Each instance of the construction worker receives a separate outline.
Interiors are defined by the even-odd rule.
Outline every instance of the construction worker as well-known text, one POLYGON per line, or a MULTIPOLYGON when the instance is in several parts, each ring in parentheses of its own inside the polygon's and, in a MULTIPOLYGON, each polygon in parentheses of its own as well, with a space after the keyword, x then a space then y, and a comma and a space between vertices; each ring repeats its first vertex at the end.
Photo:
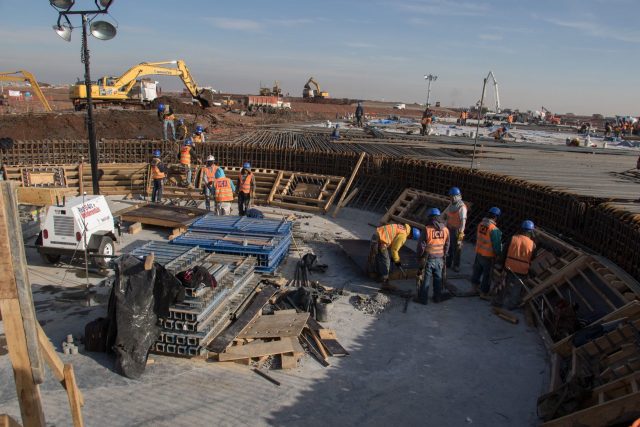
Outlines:
POLYGON ((178 156, 179 161, 182 167, 186 172, 187 178, 186 183, 187 187, 192 185, 192 170, 191 166, 192 162, 198 160, 195 151, 191 138, 187 138, 180 149, 178 156))
POLYGON ((230 215, 231 211, 231 203, 234 197, 234 192, 236 191, 234 183, 230 179, 226 177, 223 169, 220 166, 216 171, 213 186, 215 202, 216 202, 216 215, 230 215))
POLYGON ((418 274, 418 280, 420 280, 420 286, 418 294, 415 301, 425 305, 428 303, 429 284, 433 281, 433 302, 438 303, 449 299, 451 296, 448 292, 442 293, 442 283, 443 271, 445 267, 445 258, 450 245, 449 230, 439 219, 441 213, 439 209, 435 208, 431 208, 428 212, 428 221, 425 227, 424 237, 419 240, 418 247, 418 255, 420 268, 418 274))
POLYGON ((166 176, 166 168, 160 159, 161 155, 161 150, 153 150, 153 157, 150 163, 151 177, 153 181, 153 185, 151 201, 154 203, 160 203, 162 199, 163 182, 166 176))
POLYGON ((254 175, 251 170, 251 163, 245 162, 240 172, 238 179, 237 191, 238 197, 238 208, 240 216, 245 216, 251 205, 251 200, 255 197, 256 184, 254 175))
POLYGON ((331 136, 331 140, 336 141, 340 139, 339 126, 339 124, 336 124, 335 127, 332 132, 331 136))
POLYGON ((170 105, 166 105, 160 102, 157 109, 158 117, 163 123, 163 135, 164 141, 168 141, 167 132, 167 128, 171 127, 173 141, 176 141, 176 135, 174 122, 175 116, 172 109, 170 105))
POLYGON ((178 124, 176 130, 178 141, 184 141, 187 137, 189 133, 188 134, 188 129, 184 121, 185 120, 181 118, 179 119, 178 120, 178 124))
POLYGON ((511 113, 507 116, 506 121, 507 119, 507 128, 510 129, 512 124, 513 124, 514 118, 514 117, 511 113))
POLYGON ((203 132, 204 128, 200 125, 197 125, 195 129, 195 133, 192 137, 192 141, 197 145, 199 143, 204 143, 205 141, 205 135, 203 132))
POLYGON ((449 245, 449 251, 446 260, 447 264, 447 268, 451 268, 458 273, 459 270, 462 246, 465 234, 464 233, 467 217, 467 206, 462 200, 461 190, 457 187, 452 187, 448 192, 450 199, 450 203, 444 211, 443 216, 448 229, 450 238, 449 245))
POLYGON ((431 127, 433 120, 433 116, 432 112, 428 109, 426 109, 423 114, 421 121, 422 128, 421 133, 422 136, 429 135, 431 132, 431 127))
POLYGON ((421 234, 419 229, 410 227, 409 224, 388 224, 377 228, 371 239, 369 256, 367 266, 367 271, 371 273, 375 272, 382 281, 382 290, 395 290, 395 287, 389 284, 389 276, 392 259, 397 268, 401 268, 401 261, 399 251, 409 237, 414 240, 418 240, 421 234))
POLYGON ((213 184, 214 186, 215 177, 218 167, 215 163, 215 158, 213 155, 209 155, 206 160, 206 164, 202 167, 201 173, 203 184, 202 190, 205 197, 205 208, 210 211, 211 207, 210 203, 214 196, 214 191, 213 184))
POLYGON ((361 102, 358 102, 357 105, 355 112, 356 121, 356 125, 357 127, 361 127, 363 126, 363 122, 364 112, 361 102))
POLYGON ((502 234, 496 224, 498 218, 501 214, 500 208, 495 207, 491 207, 478 226, 477 231, 476 253, 471 280, 472 284, 475 288, 480 287, 480 295, 485 296, 489 294, 491 286, 491 277, 494 263, 497 257, 501 255, 502 251, 502 234))
POLYGON ((522 283, 527 278, 530 268, 532 259, 536 257, 537 247, 534 241, 534 236, 535 224, 530 220, 525 220, 521 225, 520 230, 513 235, 508 243, 505 247, 509 249, 502 255, 504 280, 497 293, 496 297, 492 301, 493 305, 502 306, 510 310, 514 309, 519 306, 521 301, 522 283))

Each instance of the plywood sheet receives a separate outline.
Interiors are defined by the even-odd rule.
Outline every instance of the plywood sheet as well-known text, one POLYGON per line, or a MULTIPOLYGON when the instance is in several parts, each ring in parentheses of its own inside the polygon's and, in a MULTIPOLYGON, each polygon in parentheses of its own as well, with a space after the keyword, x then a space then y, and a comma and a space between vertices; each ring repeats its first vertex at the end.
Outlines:
POLYGON ((309 313, 292 313, 288 314, 272 315, 261 316, 251 322, 238 336, 238 338, 265 338, 288 337, 296 337, 300 335, 309 317, 309 313))

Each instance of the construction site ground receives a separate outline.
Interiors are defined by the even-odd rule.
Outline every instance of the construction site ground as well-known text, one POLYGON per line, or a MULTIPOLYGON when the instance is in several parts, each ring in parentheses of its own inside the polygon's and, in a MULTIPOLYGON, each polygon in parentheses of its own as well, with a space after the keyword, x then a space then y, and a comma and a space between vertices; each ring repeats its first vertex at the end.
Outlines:
MULTIPOLYGON (((390 305, 378 316, 367 315, 355 309, 351 301, 355 294, 373 295, 380 285, 365 277, 334 241, 345 238, 369 239, 374 229, 367 223, 378 223, 379 214, 345 208, 338 217, 302 215, 298 238, 281 273, 291 279, 300 255, 312 250, 329 269, 325 274, 314 274, 311 278, 325 285, 346 288, 352 295, 342 297, 335 303, 328 326, 336 330, 341 344, 350 352, 350 356, 332 359, 331 367, 324 368, 307 355, 298 368, 288 371, 272 370, 268 373, 282 384, 278 387, 255 374, 246 366, 151 355, 153 362, 139 381, 127 379, 113 372, 114 360, 102 353, 86 353, 80 345, 80 354, 60 357, 72 363, 86 403, 82 411, 87 426, 260 425, 472 425, 488 426, 537 425, 536 397, 545 391, 549 376, 547 353, 537 331, 522 321, 515 326, 491 314, 489 303, 476 297, 452 299, 441 304, 418 305, 412 302, 403 314, 404 299, 392 295, 390 305)), ((26 250, 38 319, 58 350, 66 335, 82 336, 87 322, 105 314, 108 287, 97 287, 90 303, 86 301, 84 269, 81 264, 70 267, 44 265, 33 248, 26 250)), ((50 425, 70 425, 66 393, 50 376, 41 387, 45 414, 50 425)), ((18 418, 20 414, 7 351, 0 335, 0 376, 5 379, 0 386, 0 410, 18 418)), ((168 233, 165 229, 147 228, 135 235, 124 234, 117 251, 125 253, 148 239, 166 240, 168 233)), ((468 288, 473 248, 466 245, 460 273, 450 273, 450 282, 461 289, 468 288)), ((131 203, 111 197, 110 206, 115 212, 131 203)), ((263 208, 268 216, 287 216, 291 211, 263 208)), ((414 289, 415 281, 395 282, 401 289, 414 289)), ((31 243, 35 225, 31 224, 24 237, 31 243)), ((90 282, 96 285, 102 278, 92 276, 90 282)))

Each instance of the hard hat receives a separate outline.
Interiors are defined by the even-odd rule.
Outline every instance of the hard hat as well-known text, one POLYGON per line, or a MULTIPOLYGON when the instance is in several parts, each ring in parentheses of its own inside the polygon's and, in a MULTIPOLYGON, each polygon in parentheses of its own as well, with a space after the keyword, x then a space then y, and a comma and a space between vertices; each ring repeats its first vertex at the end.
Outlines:
POLYGON ((215 178, 220 178, 225 177, 225 174, 223 169, 222 168, 218 168, 215 173, 215 178))
POLYGON ((157 149, 153 151, 153 156, 156 157, 160 157, 161 155, 161 151, 158 149, 157 149))
POLYGON ((186 146, 189 146, 193 144, 192 140, 190 139, 192 138, 186 138, 184 142, 185 147, 186 146))
POLYGON ((500 216, 501 214, 501 210, 497 207, 492 207, 487 211, 490 213, 496 216, 500 216))
POLYGON ((197 125, 195 131, 196 129, 196 133, 202 133, 203 131, 203 127, 201 125, 197 125))
POLYGON ((215 157, 213 155, 209 155, 206 160, 208 162, 213 162, 215 161, 215 157))
POLYGON ((180 124, 184 124, 184 119, 180 118, 179 120, 178 118, 178 123, 180 124))
POLYGON ((451 187, 448 192, 449 197, 450 196, 461 195, 461 192, 459 188, 457 187, 451 187))
POLYGON ((521 228, 524 230, 529 231, 533 231, 535 228, 534 222, 530 220, 526 220, 521 224, 521 228))
POLYGON ((434 216, 440 216, 441 214, 440 210, 437 208, 430 208, 427 213, 429 217, 434 216))
POLYGON ((158 111, 163 111, 165 109, 165 105, 162 103, 158 104, 158 108, 157 106, 158 111))
POLYGON ((420 238, 421 234, 420 230, 416 227, 413 227, 412 230, 412 238, 413 240, 417 240, 420 238))
POLYGON ((251 164, 249 162, 245 162, 243 165, 244 170, 245 169, 249 169, 251 168, 251 164))

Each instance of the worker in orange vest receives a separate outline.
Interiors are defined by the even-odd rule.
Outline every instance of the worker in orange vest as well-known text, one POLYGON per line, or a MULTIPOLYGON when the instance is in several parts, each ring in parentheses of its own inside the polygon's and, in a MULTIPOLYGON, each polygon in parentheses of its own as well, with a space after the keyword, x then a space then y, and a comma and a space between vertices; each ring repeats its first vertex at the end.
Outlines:
POLYGON ((513 235, 508 243, 505 247, 508 248, 502 257, 505 276, 502 285, 492 303, 497 306, 503 306, 507 309, 512 310, 518 307, 521 301, 522 285, 523 281, 527 278, 530 270, 531 262, 536 257, 537 247, 534 240, 534 236, 535 224, 530 220, 525 220, 521 225, 520 231, 513 235))
POLYGON ((163 140, 166 141, 168 140, 167 132, 169 127, 171 127, 173 141, 176 141, 175 124, 174 125, 175 116, 173 111, 170 105, 166 105, 162 103, 158 104, 157 112, 159 120, 163 122, 163 140))
POLYGON ((433 302, 439 303, 452 297, 448 292, 442 292, 442 280, 445 263, 444 259, 449 249, 449 229, 439 220, 441 213, 439 209, 435 208, 431 208, 428 212, 428 222, 425 227, 425 231, 418 244, 418 254, 420 269, 418 273, 418 278, 420 285, 416 301, 424 305, 428 304, 428 296, 430 283, 433 282, 433 302))
POLYGON ((205 198, 205 208, 210 211, 211 207, 210 201, 214 199, 214 185, 215 177, 218 167, 215 163, 215 158, 213 155, 209 155, 206 160, 206 164, 202 168, 201 173, 203 185, 202 186, 202 191, 205 198))
POLYGON ((160 203, 162 198, 163 182, 166 176, 166 168, 160 159, 161 155, 161 150, 154 150, 152 159, 150 163, 150 167, 151 177, 153 181, 153 187, 151 199, 152 203, 160 203))
POLYGON ((496 223, 498 218, 501 214, 500 208, 492 207, 477 227, 476 244, 476 253, 471 280, 474 287, 480 287, 480 293, 482 297, 488 295, 491 289, 491 277, 493 268, 496 258, 502 254, 502 234, 496 223))
POLYGON ((238 199, 239 216, 245 216, 251 205, 251 201, 255 196, 256 184, 254 175, 251 170, 251 165, 249 162, 245 162, 240 172, 238 179, 237 191, 238 199))
POLYGON ((510 113, 507 117, 507 128, 511 128, 511 126, 514 120, 514 118, 513 114, 510 113))
POLYGON ((461 190, 457 187, 452 187, 448 193, 451 201, 444 211, 443 216, 448 229, 450 238, 449 247, 449 251, 446 258, 446 262, 447 268, 453 268, 454 271, 459 272, 460 260, 467 217, 467 205, 462 201, 461 190))
POLYGON ((402 267, 399 251, 406 242, 408 238, 418 240, 421 234, 419 229, 413 228, 408 224, 388 224, 377 228, 371 239, 369 256, 367 266, 367 272, 371 274, 376 273, 378 277, 382 282, 382 290, 395 290, 396 288, 389 284, 389 276, 392 259, 396 267, 401 268, 402 267))
POLYGON ((219 166, 215 173, 215 177, 213 185, 214 197, 216 204, 216 215, 230 215, 231 211, 231 203, 234 197, 235 187, 234 183, 228 178, 225 175, 224 170, 219 166))
POLYGON ((197 157, 194 149, 192 140, 189 138, 187 138, 180 149, 178 156, 179 161, 182 167, 186 172, 187 177, 186 182, 186 186, 192 186, 192 169, 191 167, 192 161, 197 161, 197 157))

